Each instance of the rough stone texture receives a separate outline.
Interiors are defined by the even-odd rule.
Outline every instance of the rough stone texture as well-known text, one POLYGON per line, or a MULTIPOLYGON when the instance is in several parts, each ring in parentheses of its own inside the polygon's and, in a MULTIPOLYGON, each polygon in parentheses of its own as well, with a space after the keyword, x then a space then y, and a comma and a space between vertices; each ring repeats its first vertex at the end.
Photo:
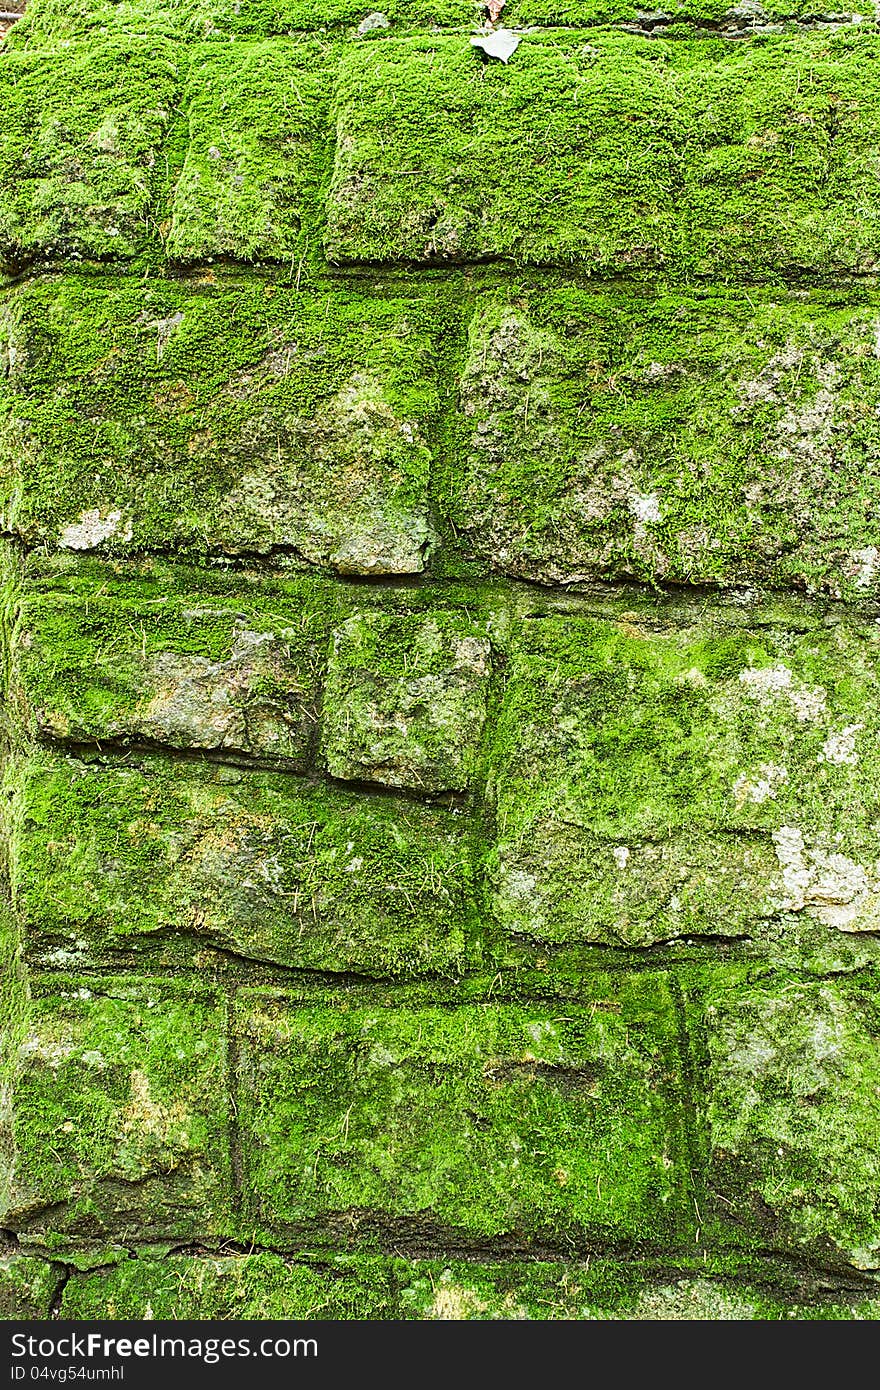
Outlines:
POLYGON ((173 46, 158 39, 149 41, 115 35, 86 49, 28 49, 5 54, 0 79, 5 117, 0 138, 0 248, 13 264, 27 263, 36 256, 110 258, 135 255, 152 233, 151 218, 158 194, 158 183, 166 168, 162 151, 179 95, 179 58, 173 46))
POLYGON ((2 315, 6 373, 0 384, 0 472, 7 480, 0 504, 6 524, 31 542, 44 541, 71 551, 137 553, 145 549, 263 553, 288 550, 306 562, 359 576, 421 572, 432 538, 427 515, 429 452, 422 428, 437 399, 431 376, 432 339, 417 305, 339 294, 306 297, 285 285, 220 286, 209 271, 203 287, 189 290, 174 282, 78 279, 38 280, 7 299, 2 315))
POLYGON ((390 617, 375 613, 357 615, 335 632, 326 688, 323 750, 329 772, 336 778, 373 780, 389 787, 407 788, 428 793, 467 789, 485 721, 491 645, 485 632, 440 609, 428 616, 390 617))
POLYGON ((600 976, 592 984, 586 1005, 559 1019, 552 1010, 484 1005, 456 1010, 356 1010, 341 1018, 329 1010, 289 1011, 281 998, 259 994, 241 1000, 239 1050, 243 1067, 242 1134, 256 1205, 253 1220, 309 1229, 316 1218, 333 1223, 349 1211, 366 1225, 418 1222, 424 1229, 451 1227, 471 1237, 552 1233, 656 1238, 692 1221, 682 1164, 683 1116, 662 1094, 674 1079, 674 1016, 664 981, 642 976, 622 990, 600 976), (638 1045, 646 1021, 652 1029, 647 1049, 638 1045))
POLYGON ((761 47, 666 42, 610 33, 559 32, 527 36, 511 63, 482 67, 456 36, 394 39, 347 49, 340 63, 336 158, 328 199, 327 256, 342 263, 394 260, 430 263, 504 257, 537 265, 578 263, 593 273, 646 271, 759 281, 769 277, 877 272, 877 175, 862 178, 861 167, 876 142, 878 118, 870 69, 879 52, 877 34, 853 32, 778 38, 761 47), (809 84, 800 81, 804 61, 814 76, 809 84))
POLYGON ((66 1283, 60 1309, 64 1317, 83 1319, 290 1318, 385 1320, 647 1320, 738 1320, 803 1318, 877 1320, 879 1304, 871 1300, 804 1305, 793 1290, 774 1296, 748 1286, 740 1291, 723 1277, 697 1277, 668 1284, 650 1282, 638 1262, 623 1264, 593 1259, 587 1265, 513 1261, 495 1262, 409 1260, 369 1256, 322 1259, 320 1265, 298 1264, 270 1255, 195 1258, 173 1254, 162 1260, 128 1259, 93 1273, 76 1274, 66 1283))
POLYGON ((857 983, 778 981, 748 986, 734 976, 711 992, 707 1009, 708 1041, 711 1063, 708 1117, 711 1148, 710 1178, 738 1195, 733 1215, 795 1244, 830 1243, 860 1269, 880 1269, 880 1230, 877 1222, 878 1154, 870 1136, 876 1133, 880 1100, 877 1045, 879 1026, 876 992, 857 983))
POLYGON ((63 1271, 61 1266, 50 1263, 43 1259, 14 1254, 0 1257, 0 1320, 35 1320, 48 1318, 53 1299, 61 1283, 63 1271))
POLYGON ((291 579, 281 586, 256 588, 221 576, 207 593, 198 573, 160 567, 124 577, 105 563, 75 564, 63 561, 33 564, 29 600, 21 607, 16 679, 23 698, 23 716, 43 735, 70 742, 149 741, 180 749, 197 749, 276 762, 299 771, 307 770, 314 755, 325 653, 336 595, 330 586, 291 579))
POLYGON ((524 622, 522 642, 510 661, 506 693, 494 733, 491 780, 499 833, 491 858, 495 911, 508 928, 547 944, 579 940, 645 945, 682 936, 765 937, 783 919, 791 933, 804 918, 845 933, 877 932, 880 884, 872 787, 876 785, 876 627, 814 627, 803 633, 730 625, 666 628, 647 606, 621 615, 616 622, 549 618, 524 622))
POLYGON ((6 1221, 22 1232, 47 1237, 56 1232, 99 1238, 110 1231, 121 1239, 222 1233, 228 1221, 229 1186, 228 1117, 218 1099, 224 1086, 223 1009, 215 993, 195 985, 176 988, 163 981, 102 980, 96 992, 93 980, 65 977, 64 982, 33 980, 34 998, 29 1026, 20 1048, 21 1070, 11 1103, 16 1117, 16 1151, 6 1221))
POLYGON ((450 518, 483 564, 529 580, 569 583, 589 578, 647 578, 680 583, 768 583, 857 597, 876 595, 880 571, 876 546, 877 478, 871 462, 880 446, 880 362, 877 350, 878 306, 841 307, 838 299, 798 291, 755 298, 749 293, 667 294, 649 299, 567 289, 485 299, 471 320, 460 386, 459 449, 447 481, 450 518))
POLYGON ((617 0, 508 0, 502 20, 520 40, 508 64, 485 60, 470 41, 492 30, 473 0, 390 0, 381 23, 351 0, 32 0, 0 51, 0 792, 0 1318, 876 1320, 880 1303, 880 1173, 878 1169, 880 414, 876 15, 820 12, 800 0, 680 0, 660 12, 617 0))
POLYGON ((23 778, 14 813, 21 819, 14 869, 15 895, 31 957, 57 967, 105 964, 121 953, 158 952, 168 964, 180 957, 196 965, 202 945, 211 945, 254 960, 320 970, 404 974, 454 970, 464 963, 471 938, 478 954, 478 924, 470 887, 471 872, 464 830, 453 813, 409 803, 362 803, 356 796, 321 788, 304 788, 280 776, 252 774, 201 764, 178 768, 162 759, 143 758, 121 765, 34 754, 20 771, 10 766, 8 790, 17 799, 13 781, 23 778))

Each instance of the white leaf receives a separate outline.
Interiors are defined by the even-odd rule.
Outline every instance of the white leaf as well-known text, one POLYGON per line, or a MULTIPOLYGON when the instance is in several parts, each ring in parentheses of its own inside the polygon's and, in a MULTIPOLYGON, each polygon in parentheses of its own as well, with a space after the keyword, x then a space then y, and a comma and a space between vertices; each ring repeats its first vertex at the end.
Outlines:
POLYGON ((489 57, 498 59, 506 64, 520 43, 520 36, 507 29, 500 29, 491 34, 471 39, 471 44, 481 49, 489 57))

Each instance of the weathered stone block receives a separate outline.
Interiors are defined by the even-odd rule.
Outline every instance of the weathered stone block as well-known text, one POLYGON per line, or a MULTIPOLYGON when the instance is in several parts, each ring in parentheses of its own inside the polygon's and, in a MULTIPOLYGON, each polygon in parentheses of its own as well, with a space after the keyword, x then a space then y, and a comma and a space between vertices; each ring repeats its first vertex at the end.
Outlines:
POLYGON ((814 33, 750 43, 666 41, 613 33, 563 30, 525 35, 510 64, 483 64, 463 36, 421 36, 347 48, 339 68, 336 162, 327 205, 327 254, 333 262, 438 262, 512 258, 519 264, 580 265, 597 274, 655 274, 757 281, 779 277, 859 275, 876 271, 880 202, 875 174, 866 175, 880 122, 871 74, 880 41, 872 32, 814 33), (813 79, 802 81, 806 63, 813 79))
POLYGON ((0 1256, 0 1321, 48 1319, 53 1299, 61 1284, 63 1276, 62 1267, 45 1260, 13 1253, 5 1256, 0 1256))
POLYGON ((814 0, 768 0, 764 3, 748 0, 732 3, 728 0, 664 0, 663 6, 649 11, 637 0, 633 4, 625 0, 508 0, 503 17, 504 23, 551 25, 619 25, 660 35, 671 26, 679 37, 687 24, 727 38, 746 36, 754 32, 781 32, 783 28, 798 29, 802 26, 871 23, 871 16, 840 10, 820 16, 814 0))
POLYGON ((804 1289, 782 1287, 772 1295, 749 1283, 749 1273, 728 1268, 719 1273, 713 1259, 701 1274, 674 1278, 634 1259, 622 1263, 592 1255, 588 1262, 503 1260, 405 1259, 376 1256, 328 1256, 313 1264, 264 1253, 247 1255, 141 1257, 72 1276, 65 1285, 60 1316, 79 1320, 132 1319, 507 1320, 747 1320, 820 1319, 877 1320, 880 1302, 866 1294, 828 1294, 821 1304, 803 1304, 804 1289))
POLYGON ((129 763, 87 762, 34 751, 23 767, 7 772, 15 848, 15 890, 29 958, 53 964, 101 964, 144 951, 191 965, 207 945, 257 960, 310 969, 396 975, 455 972, 478 947, 479 929, 466 825, 451 811, 309 787, 290 777, 145 757, 129 763))
POLYGON ((213 288, 210 274, 200 290, 164 281, 40 280, 3 305, 0 333, 8 374, 0 383, 0 509, 3 525, 32 543, 47 541, 66 550, 137 554, 143 550, 269 554, 362 576, 420 572, 433 540, 426 510, 430 455, 423 427, 437 405, 429 311, 404 300, 345 293, 309 296, 259 281, 213 288))
MULTIPOLYGON (((388 34, 381 26, 358 33, 359 27, 370 13, 369 5, 360 0, 216 0, 133 0, 68 0, 29 0, 25 16, 11 32, 14 45, 33 37, 72 40, 99 32, 142 33, 145 28, 169 35, 190 46, 220 45, 238 36, 295 36, 303 31, 335 32, 357 42, 388 34)), ((415 27, 433 28, 440 25, 469 26, 480 13, 474 0, 383 0, 382 11, 393 31, 415 27)))
POLYGON ((472 320, 460 384, 457 454, 444 469, 443 497, 457 537, 488 567, 545 584, 628 577, 677 583, 788 585, 854 600, 877 596, 880 572, 874 517, 880 501, 880 482, 873 462, 880 448, 880 367, 876 347, 879 306, 872 299, 849 308, 822 294, 668 294, 650 298, 568 290, 523 290, 482 299, 472 320))
POLYGON ((0 258, 18 266, 38 257, 128 258, 143 250, 153 237, 152 223, 166 166, 161 151, 179 99, 179 53, 160 36, 150 40, 128 34, 73 47, 31 48, 6 55, 0 68, 0 94, 4 115, 0 139, 0 258))
POLYGON ((317 740, 320 693, 336 591, 331 584, 293 576, 273 582, 223 573, 213 574, 158 564, 120 567, 90 558, 32 558, 22 577, 18 636, 15 643, 16 680, 26 719, 40 734, 75 743, 111 740, 155 741, 179 749, 198 749, 270 760, 300 771, 310 764, 317 740))
POLYGON ((395 1262, 381 1257, 339 1258, 315 1267, 270 1254, 200 1257, 172 1255, 164 1259, 139 1258, 96 1272, 74 1277, 65 1288, 61 1316, 72 1319, 251 1320, 381 1320, 396 1317, 392 1277, 395 1262))
POLYGON ((337 778, 372 781, 428 793, 466 789, 475 766, 485 716, 491 652, 487 631, 460 614, 434 608, 430 613, 397 615, 366 611, 349 618, 334 634, 324 699, 323 720, 323 751, 329 772, 337 778))
POLYGON ((323 169, 333 75, 332 52, 326 42, 299 41, 236 45, 232 48, 206 45, 190 69, 188 81, 189 140, 183 167, 174 189, 166 249, 171 258, 186 261, 204 261, 220 256, 246 261, 283 261, 289 266, 308 252, 305 224, 314 210, 323 169))
POLYGON ((695 935, 750 938, 875 933, 880 919, 880 873, 875 836, 879 706, 876 660, 877 624, 751 625, 746 611, 716 609, 715 619, 666 627, 658 608, 646 603, 613 619, 528 618, 511 659, 506 695, 496 725, 490 788, 497 811, 498 837, 492 860, 495 912, 509 931, 546 943, 589 941, 636 945, 695 935))
POLYGON ((860 1269, 880 1269, 880 1161, 876 1140, 880 1111, 880 1065, 877 1058, 880 1015, 876 975, 871 971, 860 978, 809 983, 783 978, 750 981, 738 971, 719 975, 706 994, 705 1020, 709 1048, 708 1115, 711 1154, 708 1180, 710 1190, 720 1195, 719 1216, 759 1234, 762 1242, 809 1250, 824 1258, 844 1259, 860 1269))
POLYGON ((229 1233, 231 1200, 223 1009, 215 992, 205 987, 158 980, 31 979, 32 999, 10 1106, 15 1152, 8 1200, 0 1220, 20 1233, 67 1232, 89 1237, 111 1234, 129 1240, 229 1233))
POLYGON ((685 1173, 674 1011, 662 978, 644 975, 636 979, 593 978, 584 1006, 567 1003, 562 1017, 557 1006, 465 1006, 457 1008, 290 1008, 281 995, 251 990, 239 996, 240 1116, 246 1183, 256 1224, 306 1233, 359 1228, 392 1238, 396 1229, 418 1230, 426 1241, 449 1232, 456 1240, 505 1235, 518 1240, 655 1239, 692 1224, 685 1173))

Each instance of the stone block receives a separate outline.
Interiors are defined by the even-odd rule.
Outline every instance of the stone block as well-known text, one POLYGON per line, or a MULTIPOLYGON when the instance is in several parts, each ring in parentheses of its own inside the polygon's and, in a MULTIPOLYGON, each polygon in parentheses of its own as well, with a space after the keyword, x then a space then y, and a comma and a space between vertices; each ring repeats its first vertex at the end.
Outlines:
POLYGON ((553 584, 628 578, 657 583, 788 587, 854 601, 877 597, 880 571, 874 516, 880 500, 874 459, 880 446, 880 366, 875 345, 879 307, 871 298, 845 307, 838 296, 803 291, 667 293, 651 297, 571 289, 533 291, 523 284, 522 292, 481 296, 471 324, 459 385, 458 446, 442 474, 441 495, 458 539, 485 567, 524 579, 553 584))
POLYGON ((434 541, 426 512, 430 451, 423 430, 437 403, 428 310, 403 300, 346 293, 308 296, 255 279, 242 285, 212 286, 211 272, 200 290, 161 280, 42 279, 3 305, 0 332, 8 371, 0 381, 4 427, 0 440, 0 512, 5 526, 31 544, 45 542, 70 551, 136 555, 147 550, 268 556, 360 576, 419 573, 434 541))
POLYGON ((187 100, 189 135, 184 164, 173 193, 166 249, 172 260, 203 262, 218 257, 246 261, 281 261, 289 268, 307 255, 309 230, 313 246, 318 240, 313 223, 322 174, 333 81, 333 51, 327 43, 302 40, 228 46, 204 45, 189 70, 187 100))
POLYGON ((154 239, 153 225, 166 168, 162 150, 180 98, 180 55, 167 40, 129 35, 97 40, 88 45, 25 48, 5 55, 0 72, 0 101, 5 112, 0 137, 0 258, 14 268, 38 258, 115 259, 136 256, 154 239))
POLYGON ((323 752, 329 772, 336 778, 367 781, 429 793, 466 790, 475 770, 486 711, 491 652, 487 631, 458 613, 433 608, 429 613, 396 615, 366 610, 351 617, 334 633, 323 708, 323 752))
POLYGON ((22 575, 15 678, 26 721, 40 735, 75 743, 118 741, 147 742, 274 762, 301 772, 312 762, 317 736, 321 686, 336 592, 331 584, 293 576, 275 583, 238 575, 215 574, 158 564, 120 567, 90 558, 61 557, 31 559, 22 575))
POLYGON ((591 1241, 658 1240, 693 1226, 687 1177, 674 1010, 663 977, 645 975, 623 980, 598 975, 586 986, 583 1004, 477 1005, 452 1008, 291 1008, 280 993, 245 991, 239 997, 240 1116, 246 1187, 257 1229, 284 1229, 308 1239, 347 1231, 393 1243, 397 1231, 423 1242, 562 1241, 570 1249, 591 1241))
POLYGON ((733 1222, 763 1244, 784 1247, 833 1263, 845 1261, 863 1271, 880 1269, 880 1218, 877 1197, 880 1169, 876 1138, 880 1112, 880 1067, 877 1062, 880 1015, 876 974, 869 971, 859 978, 808 982, 782 977, 751 980, 739 973, 720 971, 705 996, 705 1020, 710 1061, 707 1102, 710 1149, 708 1186, 718 1197, 718 1218, 733 1222))
POLYGON ((122 764, 35 753, 7 773, 16 860, 15 893, 29 959, 53 965, 107 965, 123 957, 151 957, 192 966, 208 946, 256 961, 324 971, 356 971, 369 975, 454 974, 479 951, 480 934, 466 822, 453 811, 313 787, 288 776, 143 757, 122 764))
POLYGON ((872 73, 880 40, 866 25, 865 30, 821 31, 737 44, 566 29, 527 33, 509 63, 483 63, 464 35, 422 35, 347 48, 339 65, 336 159, 327 202, 327 255, 336 263, 442 263, 510 259, 521 265, 581 267, 591 274, 755 282, 785 278, 857 276, 876 272, 879 205, 875 178, 862 173, 878 137, 872 73))
POLYGON ((32 998, 9 1104, 15 1151, 2 1225, 37 1236, 59 1233, 94 1239, 108 1234, 124 1241, 229 1235, 232 1218, 228 1104, 226 1098, 224 1009, 215 991, 203 986, 152 979, 77 978, 66 977, 31 978, 32 998))
POLYGON ((61 1285, 63 1277, 63 1267, 45 1260, 14 1253, 0 1257, 0 1321, 24 1321, 48 1319, 53 1300, 61 1285))
POLYGON ((879 710, 876 665, 877 624, 808 623, 800 630, 771 622, 750 624, 746 610, 716 608, 714 617, 666 627, 659 609, 646 601, 611 618, 548 617, 526 620, 511 658, 506 693, 494 731, 490 783, 498 830, 490 865, 496 915, 507 931, 550 946, 578 941, 637 946, 696 936, 742 938, 778 951, 800 936, 827 966, 850 941, 870 943, 880 920, 880 863, 877 856, 875 797, 879 710))

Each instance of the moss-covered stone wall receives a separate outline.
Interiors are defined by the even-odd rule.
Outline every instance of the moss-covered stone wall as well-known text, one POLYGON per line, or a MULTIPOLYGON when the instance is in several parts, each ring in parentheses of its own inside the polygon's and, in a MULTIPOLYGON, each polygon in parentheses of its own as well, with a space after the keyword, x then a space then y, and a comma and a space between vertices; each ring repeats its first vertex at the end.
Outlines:
POLYGON ((873 14, 825 13, 808 4, 682 0, 649 14, 623 0, 509 0, 502 19, 521 39, 509 64, 485 61, 471 43, 487 17, 471 0, 394 0, 378 20, 350 0, 32 0, 0 55, 0 515, 2 530, 3 826, 0 1317, 876 1319, 880 1303, 880 38, 873 14))

